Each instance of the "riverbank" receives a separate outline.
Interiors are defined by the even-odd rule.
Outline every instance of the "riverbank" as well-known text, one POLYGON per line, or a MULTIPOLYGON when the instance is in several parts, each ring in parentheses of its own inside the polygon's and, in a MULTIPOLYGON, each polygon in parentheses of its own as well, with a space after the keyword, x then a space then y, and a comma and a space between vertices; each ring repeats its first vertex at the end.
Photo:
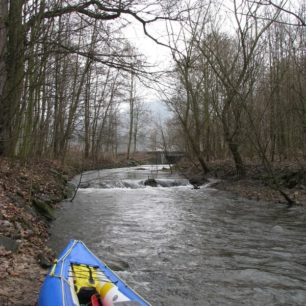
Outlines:
POLYGON ((69 170, 63 170, 59 163, 52 161, 33 161, 25 163, 17 160, 1 158, 0 163, 0 256, 1 260, 0 269, 0 305, 36 305, 40 285, 54 257, 53 251, 46 246, 49 235, 49 222, 54 219, 53 211, 57 203, 70 196, 72 190, 67 185, 69 170))
MULTIPOLYGON (((241 197, 259 201, 267 201, 273 203, 286 203, 286 201, 279 191, 272 189, 270 183, 271 179, 267 174, 264 168, 259 164, 250 162, 246 164, 246 175, 243 177, 237 177, 234 164, 230 161, 217 161, 209 163, 210 173, 204 176, 202 172, 196 167, 187 162, 182 163, 179 167, 185 176, 195 181, 202 178, 218 180, 213 185, 214 188, 234 193, 241 197)), ((306 165, 290 162, 278 162, 272 165, 274 174, 282 190, 297 204, 306 204, 306 165)))
POLYGON ((54 210, 59 202, 72 196, 75 187, 69 185, 68 180, 85 169, 89 170, 98 168, 102 169, 135 166, 139 164, 136 160, 120 160, 116 161, 106 160, 101 161, 99 167, 93 165, 90 161, 84 162, 77 158, 69 161, 69 166, 63 166, 60 162, 48 160, 36 160, 25 162, 16 159, 0 158, 0 305, 14 305, 31 306, 36 305, 40 287, 46 274, 56 255, 47 245, 49 234, 49 225, 54 219, 54 210))

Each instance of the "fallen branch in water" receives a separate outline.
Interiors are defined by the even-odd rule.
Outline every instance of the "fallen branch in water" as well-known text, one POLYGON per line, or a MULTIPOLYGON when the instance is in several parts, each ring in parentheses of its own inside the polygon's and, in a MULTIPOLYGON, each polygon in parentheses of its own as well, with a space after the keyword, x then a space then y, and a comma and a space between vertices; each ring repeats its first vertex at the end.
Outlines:
POLYGON ((80 175, 80 177, 77 187, 76 186, 74 194, 70 201, 70 202, 74 202, 73 201, 76 195, 81 184, 83 174, 83 170, 80 175))

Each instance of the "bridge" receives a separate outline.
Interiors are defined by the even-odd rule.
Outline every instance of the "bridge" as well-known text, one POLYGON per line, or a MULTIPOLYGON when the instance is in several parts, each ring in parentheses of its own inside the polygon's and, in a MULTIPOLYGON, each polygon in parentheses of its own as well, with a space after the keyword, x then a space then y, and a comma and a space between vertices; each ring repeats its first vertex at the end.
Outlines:
POLYGON ((153 151, 149 152, 146 152, 152 156, 152 160, 155 159, 154 163, 161 164, 174 164, 176 163, 185 156, 185 153, 181 151, 153 151))

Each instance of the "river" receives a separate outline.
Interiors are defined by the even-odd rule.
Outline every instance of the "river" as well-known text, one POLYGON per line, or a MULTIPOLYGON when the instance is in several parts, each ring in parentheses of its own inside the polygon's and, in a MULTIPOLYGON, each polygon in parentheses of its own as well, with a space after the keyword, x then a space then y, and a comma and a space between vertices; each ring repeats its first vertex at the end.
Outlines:
MULTIPOLYGON (((195 189, 184 179, 157 166, 140 167, 93 171, 84 173, 81 186, 73 202, 63 202, 51 227, 51 246, 59 252, 70 239, 80 239, 103 260, 121 260, 128 263, 129 267, 124 271, 118 272, 119 276, 153 305, 306 305, 306 207, 287 208, 283 205, 246 200, 225 192, 218 191, 208 186, 195 189), (157 179, 158 187, 144 186, 144 182, 148 177, 157 179)), ((78 176, 73 181, 78 182, 78 176)))

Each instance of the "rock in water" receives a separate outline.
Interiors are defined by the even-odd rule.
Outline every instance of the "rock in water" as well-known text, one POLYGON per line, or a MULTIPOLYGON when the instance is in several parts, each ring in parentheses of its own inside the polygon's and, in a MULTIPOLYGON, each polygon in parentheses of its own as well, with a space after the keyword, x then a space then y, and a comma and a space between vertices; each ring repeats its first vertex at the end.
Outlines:
POLYGON ((47 269, 51 267, 52 265, 51 261, 43 254, 42 253, 38 255, 37 258, 38 262, 42 268, 47 269))
MULTIPOLYGON (((192 184, 194 186, 198 187, 204 184, 209 182, 205 177, 201 176, 195 176, 189 179, 190 184, 192 184)), ((197 189, 196 187, 195 189, 197 189)))
POLYGON ((150 179, 148 178, 144 183, 145 186, 157 187, 157 183, 155 179, 150 179))
POLYGON ((276 225, 272 228, 272 232, 275 232, 280 233, 284 232, 284 230, 281 226, 277 225, 276 225))

